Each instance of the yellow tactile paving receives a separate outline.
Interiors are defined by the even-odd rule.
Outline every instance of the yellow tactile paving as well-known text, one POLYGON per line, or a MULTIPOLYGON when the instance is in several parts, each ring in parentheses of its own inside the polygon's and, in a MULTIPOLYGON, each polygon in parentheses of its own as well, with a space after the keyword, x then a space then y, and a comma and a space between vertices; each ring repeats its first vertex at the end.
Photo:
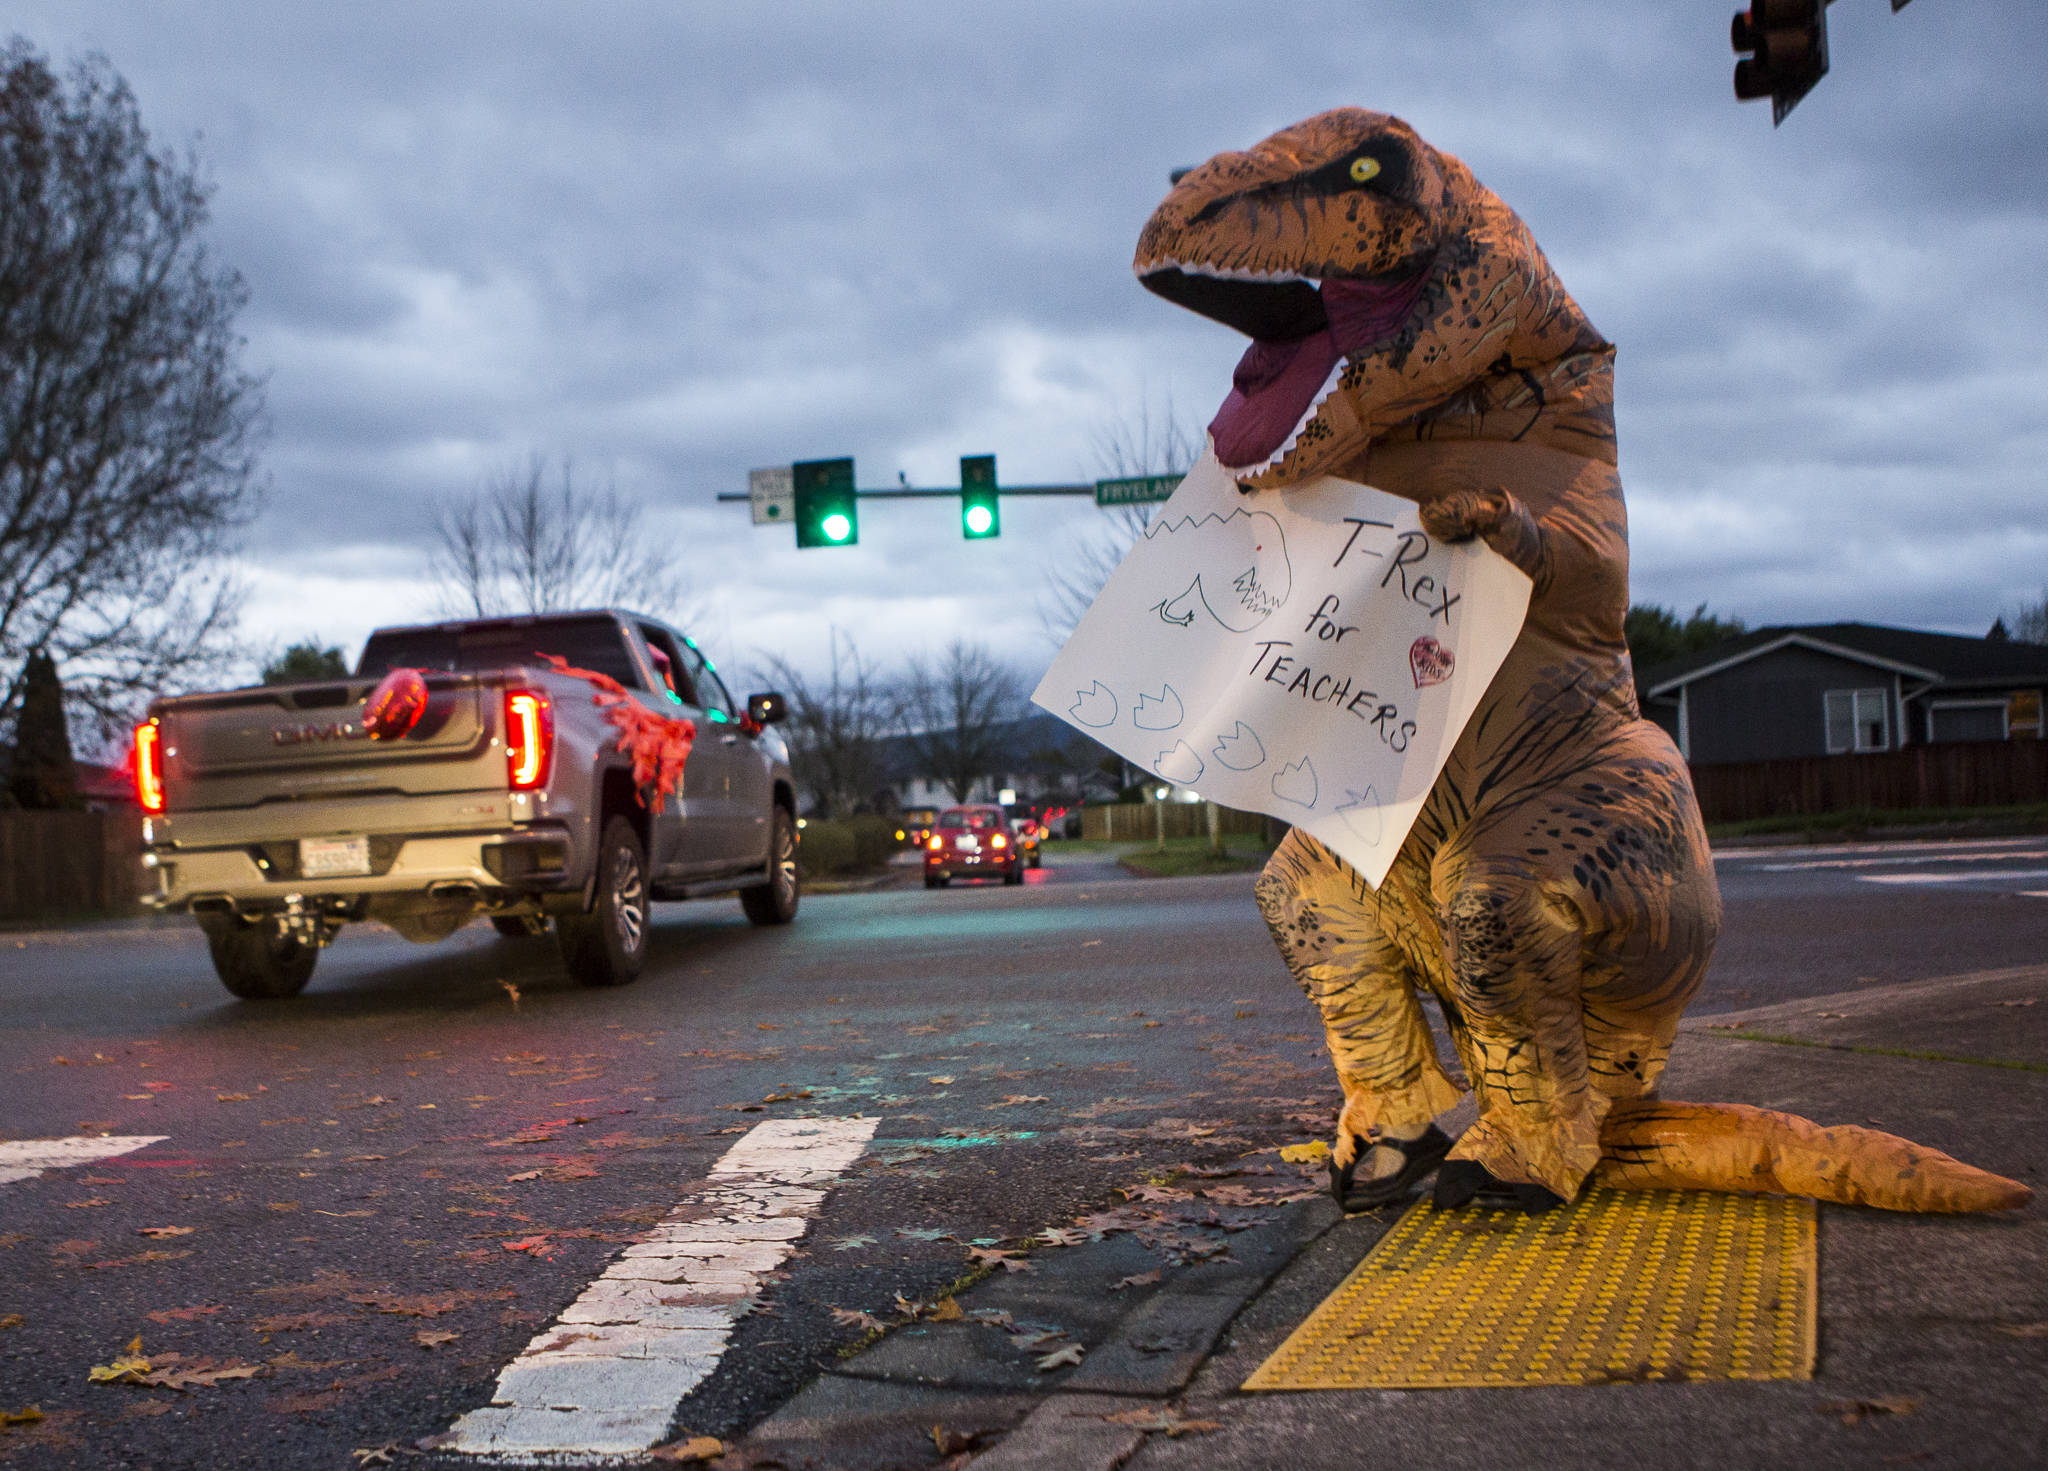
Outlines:
POLYGON ((1247 1390, 1461 1387, 1598 1384, 1660 1380, 1811 1378, 1816 1339, 1815 1205, 1811 1200, 1688 1191, 1625 1191, 1593 1187, 1573 1204, 1540 1216, 1473 1206, 1439 1213, 1426 1199, 1410 1209, 1346 1279, 1242 1386, 1247 1390))

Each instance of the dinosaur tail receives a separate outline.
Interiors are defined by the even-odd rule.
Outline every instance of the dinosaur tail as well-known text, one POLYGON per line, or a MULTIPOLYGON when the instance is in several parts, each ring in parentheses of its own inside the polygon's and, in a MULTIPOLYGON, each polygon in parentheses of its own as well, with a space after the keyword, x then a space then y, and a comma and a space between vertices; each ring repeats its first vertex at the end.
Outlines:
POLYGON ((1822 1127, 1794 1115, 1735 1104, 1698 1104, 1648 1099, 1616 1101, 1604 1124, 1597 1182, 1624 1189, 1696 1189, 1809 1196, 1831 1202, 1913 1212, 1969 1212, 2017 1209, 2032 1199, 2028 1185, 1966 1165, 1939 1151, 1876 1130, 1852 1126, 1822 1127))

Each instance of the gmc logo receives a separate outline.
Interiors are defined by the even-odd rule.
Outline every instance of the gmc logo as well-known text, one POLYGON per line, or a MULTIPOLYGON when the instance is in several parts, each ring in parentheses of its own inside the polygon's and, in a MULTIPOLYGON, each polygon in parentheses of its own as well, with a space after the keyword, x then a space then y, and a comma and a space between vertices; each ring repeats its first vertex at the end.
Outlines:
POLYGON ((369 739, 368 733, 355 724, 348 722, 328 722, 324 723, 306 723, 275 727, 271 732, 273 745, 286 746, 312 742, 369 739))

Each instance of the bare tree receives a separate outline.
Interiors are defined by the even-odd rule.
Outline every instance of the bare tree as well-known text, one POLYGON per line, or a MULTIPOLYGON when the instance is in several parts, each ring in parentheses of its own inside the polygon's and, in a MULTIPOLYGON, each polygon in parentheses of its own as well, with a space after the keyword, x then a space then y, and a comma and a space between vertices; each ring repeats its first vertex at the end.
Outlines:
POLYGON ((493 473, 475 492, 443 508, 436 518, 430 565, 451 614, 481 617, 619 605, 666 616, 681 616, 687 585, 673 550, 645 532, 643 504, 608 480, 596 490, 578 481, 570 461, 563 460, 550 490, 547 457, 534 453, 523 466, 493 473))
MULTIPOLYGON (((1136 539, 1145 532, 1157 503, 1104 508, 1096 522, 1069 537, 1067 544, 1055 557, 1038 602, 1041 625, 1051 642, 1064 642, 1136 539)), ((1184 475, 1199 457, 1206 442, 1205 432, 1177 416, 1170 397, 1156 410, 1148 397, 1132 412, 1119 412, 1099 426, 1092 442, 1099 478, 1122 478, 1149 475, 1184 475)))
POLYGON ((76 62, 64 80, 18 36, 0 52, 0 671, 0 721, 18 713, 28 655, 47 651, 62 667, 66 696, 107 734, 150 692, 223 674, 241 654, 232 640, 240 595, 225 567, 237 533, 256 509, 255 448, 262 408, 261 382, 240 370, 234 319, 247 297, 238 274, 213 265, 201 240, 209 196, 192 158, 152 152, 131 92, 102 56, 76 62))
POLYGON ((790 698, 790 716, 785 728, 792 748, 792 766, 800 783, 806 786, 816 810, 832 818, 850 815, 884 783, 884 749, 894 712, 890 695, 875 666, 862 656, 853 641, 832 629, 830 672, 822 682, 811 681, 780 655, 763 655, 774 681, 790 698))
POLYGON ((1014 754, 1007 747, 1008 727, 1019 714, 1023 691, 1016 673, 996 660, 985 646, 956 639, 937 657, 918 656, 911 659, 899 693, 898 712, 908 746, 921 771, 945 785, 957 802, 965 802, 978 780, 996 774, 1014 754))

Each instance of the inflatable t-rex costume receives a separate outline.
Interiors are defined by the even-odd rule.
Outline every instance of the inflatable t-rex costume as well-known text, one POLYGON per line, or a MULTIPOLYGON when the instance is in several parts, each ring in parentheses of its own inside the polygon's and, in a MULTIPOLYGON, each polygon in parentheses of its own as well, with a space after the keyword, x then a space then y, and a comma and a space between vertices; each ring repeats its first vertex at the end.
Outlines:
POLYGON ((1654 1096, 1683 1009, 1700 983, 1719 929, 1720 899, 1688 769, 1669 739, 1639 714, 1624 634, 1628 552, 1612 410, 1612 348, 1585 319, 1517 217, 1460 163, 1387 114, 1340 108, 1188 171, 1143 229, 1134 266, 1145 287, 1253 338, 1210 430, 1215 452, 1249 493, 1335 473, 1417 501, 1425 530, 1445 541, 1480 536, 1534 581, 1525 627, 1462 735, 1387 878, 1376 890, 1322 845, 1297 830, 1274 855, 1258 885, 1258 901, 1287 965, 1322 1012, 1345 1098, 1332 1163, 1333 1190, 1352 1209, 1392 1200, 1433 1169, 1443 1206, 1486 1193, 1537 1210, 1575 1196, 1590 1174, 1614 1185, 1782 1192, 1909 1210, 1992 1210, 2024 1204, 2028 1188, 1892 1136, 1733 1105, 1665 1103, 1654 1096), (1454 1144, 1432 1122, 1461 1096, 1440 1066, 1417 991, 1434 993, 1477 1099, 1478 1119, 1454 1144))

